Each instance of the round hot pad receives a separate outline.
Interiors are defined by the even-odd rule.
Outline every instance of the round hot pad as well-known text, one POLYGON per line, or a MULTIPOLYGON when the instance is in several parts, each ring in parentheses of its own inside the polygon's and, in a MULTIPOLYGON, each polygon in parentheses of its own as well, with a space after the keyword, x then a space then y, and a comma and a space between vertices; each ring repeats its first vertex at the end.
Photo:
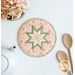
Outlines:
POLYGON ((18 34, 18 42, 20 47, 23 51, 24 52, 28 55, 35 57, 38 57, 43 56, 47 54, 52 50, 55 45, 56 41, 56 34, 54 29, 50 23, 45 20, 37 18, 32 18, 34 19, 31 19, 27 21, 24 23, 23 24, 20 28, 18 34))

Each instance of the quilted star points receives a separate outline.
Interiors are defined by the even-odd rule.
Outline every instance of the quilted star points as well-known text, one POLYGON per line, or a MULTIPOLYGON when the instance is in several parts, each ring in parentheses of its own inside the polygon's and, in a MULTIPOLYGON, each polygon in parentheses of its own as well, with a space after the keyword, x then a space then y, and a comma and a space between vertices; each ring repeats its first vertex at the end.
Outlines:
POLYGON ((25 43, 32 43, 32 50, 37 46, 42 49, 43 49, 43 45, 42 47, 43 43, 49 43, 49 42, 45 37, 50 33, 46 32, 43 32, 42 27, 42 26, 38 28, 40 29, 36 29, 32 24, 32 31, 30 32, 26 32, 26 33, 29 38, 25 43))

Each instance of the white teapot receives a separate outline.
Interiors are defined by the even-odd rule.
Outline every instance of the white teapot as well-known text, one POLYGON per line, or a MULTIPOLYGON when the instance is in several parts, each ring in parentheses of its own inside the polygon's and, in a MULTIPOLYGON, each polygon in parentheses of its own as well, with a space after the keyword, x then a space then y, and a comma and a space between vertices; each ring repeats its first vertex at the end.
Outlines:
POLYGON ((19 56, 20 56, 16 51, 16 46, 12 46, 14 47, 10 47, 9 49, 2 48, 1 55, 1 75, 12 75, 16 70, 19 66, 20 64, 20 60, 19 56))

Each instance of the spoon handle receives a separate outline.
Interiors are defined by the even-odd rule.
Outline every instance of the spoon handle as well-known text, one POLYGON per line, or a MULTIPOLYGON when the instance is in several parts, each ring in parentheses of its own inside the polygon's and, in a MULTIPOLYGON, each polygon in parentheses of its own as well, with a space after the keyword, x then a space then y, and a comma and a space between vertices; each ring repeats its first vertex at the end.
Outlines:
POLYGON ((71 71, 69 71, 70 75, 73 75, 71 71))
POLYGON ((73 74, 73 63, 71 53, 70 49, 68 49, 70 61, 71 65, 72 72, 73 74))

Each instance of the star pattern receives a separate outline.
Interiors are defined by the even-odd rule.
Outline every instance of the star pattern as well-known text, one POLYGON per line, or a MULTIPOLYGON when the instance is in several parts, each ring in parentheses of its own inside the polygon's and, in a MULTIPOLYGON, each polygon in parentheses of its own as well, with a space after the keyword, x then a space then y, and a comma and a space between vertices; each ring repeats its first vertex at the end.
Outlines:
POLYGON ((32 24, 32 32, 26 32, 26 33, 29 38, 25 43, 32 43, 32 50, 37 46, 41 48, 42 49, 43 49, 42 46, 43 43, 49 43, 46 39, 45 37, 50 33, 46 32, 43 32, 42 27, 42 25, 39 29, 35 29, 35 28, 32 24))

